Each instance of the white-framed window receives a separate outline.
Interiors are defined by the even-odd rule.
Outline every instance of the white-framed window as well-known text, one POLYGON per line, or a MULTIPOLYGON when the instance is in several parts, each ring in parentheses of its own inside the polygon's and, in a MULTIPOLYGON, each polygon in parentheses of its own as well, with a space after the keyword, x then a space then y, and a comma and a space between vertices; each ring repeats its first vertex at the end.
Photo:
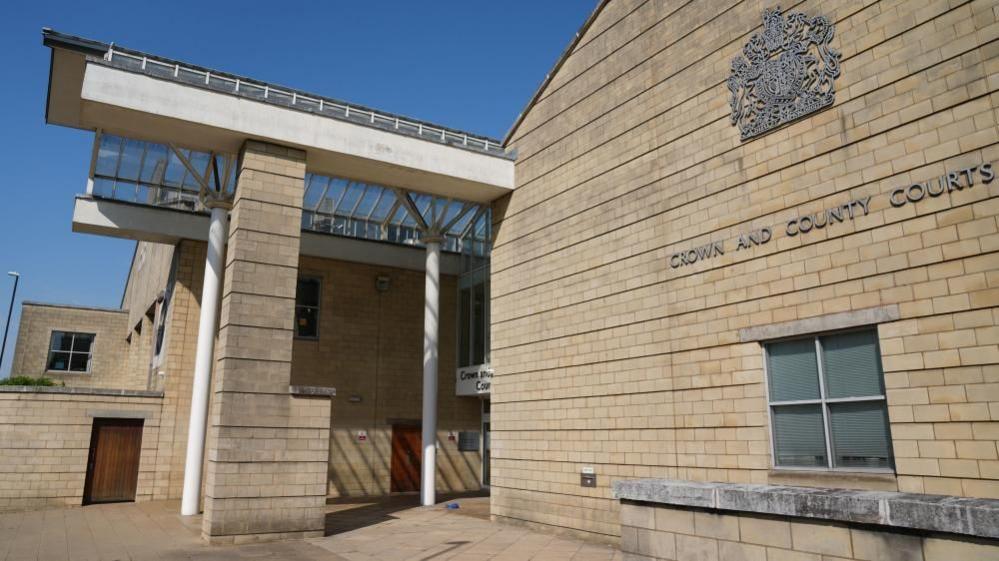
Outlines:
POLYGON ((90 373, 93 354, 93 346, 96 335, 88 333, 81 333, 58 331, 53 331, 51 336, 46 370, 52 372, 85 373, 90 373))
POLYGON ((891 440, 877 332, 874 328, 772 342, 765 345, 766 367, 773 460, 775 468, 859 471, 889 471, 893 469, 891 440))
POLYGON ((303 339, 319 339, 319 319, 322 288, 322 281, 319 277, 303 276, 297 280, 297 286, 295 312, 295 337, 303 339))

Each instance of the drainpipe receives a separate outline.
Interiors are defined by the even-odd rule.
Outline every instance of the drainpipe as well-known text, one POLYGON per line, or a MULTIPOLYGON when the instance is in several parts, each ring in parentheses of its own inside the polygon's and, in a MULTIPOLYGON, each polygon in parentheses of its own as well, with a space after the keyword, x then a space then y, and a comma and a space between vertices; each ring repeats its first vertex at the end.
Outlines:
POLYGON ((181 515, 195 515, 199 513, 204 449, 215 338, 217 327, 217 314, 223 269, 223 256, 227 225, 228 202, 218 201, 206 201, 205 205, 211 207, 211 219, 202 296, 188 435, 181 511, 181 515))
POLYGON ((439 264, 442 240, 440 236, 429 236, 424 239, 426 250, 425 305, 424 330, 423 399, 422 437, 423 453, 421 465, 421 504, 426 507, 435 504, 436 449, 438 370, 439 312, 439 264))

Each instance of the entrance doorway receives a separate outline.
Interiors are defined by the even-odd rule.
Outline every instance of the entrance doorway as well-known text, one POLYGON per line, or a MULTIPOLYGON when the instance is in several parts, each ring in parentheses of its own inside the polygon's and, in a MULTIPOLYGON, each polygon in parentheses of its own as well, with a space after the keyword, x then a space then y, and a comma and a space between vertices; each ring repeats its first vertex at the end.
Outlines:
POLYGON ((422 446, 422 428, 418 425, 392 425, 391 473, 390 492, 412 492, 420 490, 422 446))
POLYGON ((94 418, 83 498, 83 504, 135 501, 140 457, 143 423, 143 419, 94 418))

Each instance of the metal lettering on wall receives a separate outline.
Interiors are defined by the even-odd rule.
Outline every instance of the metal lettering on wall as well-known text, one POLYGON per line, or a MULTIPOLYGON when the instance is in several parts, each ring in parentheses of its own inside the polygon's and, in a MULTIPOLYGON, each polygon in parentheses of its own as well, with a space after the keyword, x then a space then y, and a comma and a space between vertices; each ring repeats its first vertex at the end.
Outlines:
POLYGON ((763 11, 764 31, 753 35, 743 49, 743 55, 732 60, 728 87, 731 92, 731 122, 739 127, 742 141, 752 138, 833 104, 835 97, 834 79, 840 74, 840 53, 830 47, 835 27, 823 15, 808 19, 803 13, 792 13, 785 17, 779 8, 763 11))
MULTIPOLYGON (((889 209, 917 203, 925 199, 938 197, 944 194, 973 188, 979 182, 984 185, 990 184, 997 176, 992 163, 983 163, 977 166, 971 166, 948 172, 930 180, 895 188, 887 194, 889 209)), ((820 211, 791 218, 781 224, 785 236, 794 237, 833 227, 839 223, 848 222, 870 214, 873 196, 868 196, 850 200, 844 204, 826 208, 820 211)), ((670 268, 675 269, 725 255, 727 246, 725 241, 714 241, 671 254, 668 261, 670 268)), ((766 244, 773 238, 773 230, 770 225, 737 235, 735 242, 735 252, 742 251, 766 244)), ((886 196, 881 192, 878 197, 886 196)))

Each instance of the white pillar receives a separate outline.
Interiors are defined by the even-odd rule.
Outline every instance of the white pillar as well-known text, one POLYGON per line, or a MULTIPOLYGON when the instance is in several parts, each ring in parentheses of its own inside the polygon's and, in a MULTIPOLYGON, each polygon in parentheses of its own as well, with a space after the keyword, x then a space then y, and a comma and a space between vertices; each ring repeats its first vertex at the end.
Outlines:
POLYGON ((438 367, 439 311, 439 263, 441 246, 439 238, 426 239, 425 315, 424 322, 423 404, 422 435, 423 455, 421 465, 421 505, 428 506, 435 504, 437 409, 438 367))
POLYGON ((211 209, 211 219, 202 296, 188 435, 181 511, 181 515, 195 515, 199 513, 204 448, 215 337, 217 329, 217 313, 223 268, 223 255, 226 232, 227 209, 222 206, 216 206, 211 209))

